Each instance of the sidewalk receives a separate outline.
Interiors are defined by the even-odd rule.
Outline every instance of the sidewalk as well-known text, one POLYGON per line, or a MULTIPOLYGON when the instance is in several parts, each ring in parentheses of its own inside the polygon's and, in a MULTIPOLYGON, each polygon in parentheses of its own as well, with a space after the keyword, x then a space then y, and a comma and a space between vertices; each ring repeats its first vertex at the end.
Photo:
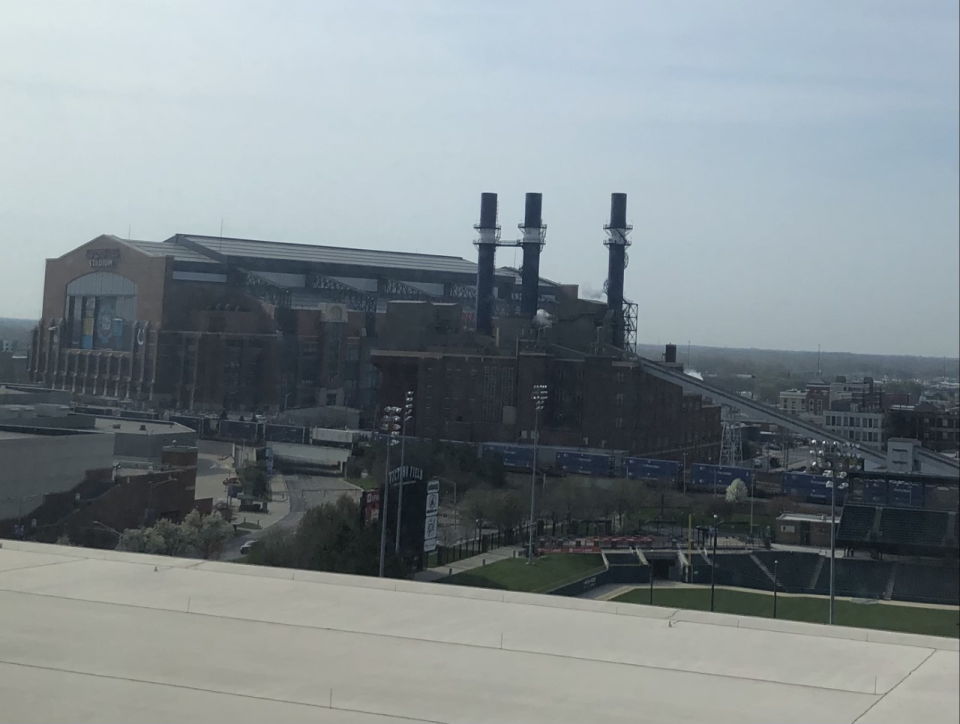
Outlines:
POLYGON ((423 570, 413 575, 413 579, 418 581, 429 582, 437 581, 446 577, 481 567, 496 562, 524 555, 525 547, 511 546, 505 546, 489 550, 485 553, 467 558, 438 567, 423 570))

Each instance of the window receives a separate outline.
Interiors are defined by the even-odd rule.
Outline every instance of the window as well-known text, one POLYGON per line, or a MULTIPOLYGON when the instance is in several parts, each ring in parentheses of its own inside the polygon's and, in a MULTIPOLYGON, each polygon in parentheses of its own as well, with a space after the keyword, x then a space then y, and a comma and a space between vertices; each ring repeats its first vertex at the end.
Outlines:
POLYGON ((795 533, 795 526, 783 524, 780 528, 782 533, 795 533))
POLYGON ((621 407, 623 406, 624 400, 624 393, 617 393, 615 397, 615 402, 616 406, 621 407))
POLYGON ((624 421, 622 417, 617 417, 615 420, 615 427, 618 429, 622 429, 624 426, 624 421))
POLYGON ((622 371, 618 371, 617 373, 616 371, 615 379, 616 383, 621 384, 625 383, 625 373, 622 371))

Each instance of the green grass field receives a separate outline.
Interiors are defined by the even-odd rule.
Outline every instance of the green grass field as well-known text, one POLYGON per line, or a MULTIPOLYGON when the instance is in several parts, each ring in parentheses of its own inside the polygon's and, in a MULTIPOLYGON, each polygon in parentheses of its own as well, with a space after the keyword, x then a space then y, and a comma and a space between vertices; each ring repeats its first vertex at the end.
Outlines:
POLYGON ((358 478, 348 477, 344 480, 349 483, 357 486, 364 490, 375 490, 379 488, 379 482, 374 477, 358 478))
POLYGON ((540 557, 531 567, 524 558, 506 559, 443 579, 443 583, 505 590, 531 592, 542 592, 552 590, 566 583, 570 583, 585 577, 590 573, 604 570, 601 555, 591 554, 557 554, 540 557))
MULTIPOLYGON (((883 603, 862 604, 838 599, 835 603, 835 616, 837 625, 960 638, 960 610, 890 605, 883 603)), ((773 614, 773 595, 717 588, 715 611, 723 613, 771 618, 773 614)), ((794 596, 778 596, 776 617, 789 620, 819 623, 826 623, 828 619, 828 599, 824 597, 794 596)), ((709 588, 664 588, 654 590, 653 604, 665 607, 698 610, 710 610, 710 592, 709 588)), ((618 602, 648 604, 650 600, 648 588, 634 590, 613 599, 618 602)))

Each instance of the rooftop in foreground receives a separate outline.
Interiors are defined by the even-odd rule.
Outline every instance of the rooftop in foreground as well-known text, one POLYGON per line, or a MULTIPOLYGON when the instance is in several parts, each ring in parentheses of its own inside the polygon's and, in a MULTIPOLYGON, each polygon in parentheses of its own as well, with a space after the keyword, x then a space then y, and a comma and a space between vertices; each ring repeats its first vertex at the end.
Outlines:
POLYGON ((0 554, 0 604, 6 622, 0 649, 0 698, 4 721, 248 721, 361 722, 416 721, 791 722, 955 722, 958 718, 958 641, 952 640, 592 601, 169 558, 4 541, 0 554))

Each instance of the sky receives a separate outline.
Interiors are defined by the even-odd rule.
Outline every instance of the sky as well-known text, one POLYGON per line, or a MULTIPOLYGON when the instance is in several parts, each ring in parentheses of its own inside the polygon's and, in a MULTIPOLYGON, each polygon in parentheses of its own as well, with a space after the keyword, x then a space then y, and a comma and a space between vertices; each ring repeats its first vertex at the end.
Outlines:
MULTIPOLYGON (((581 296, 600 295, 607 271, 603 235, 611 192, 626 192, 633 231, 625 295, 639 305, 639 338, 642 342, 955 356, 960 346, 960 195, 958 2, 859 0, 649 2, 637 0, 350 0, 223 0, 3 0, 0 17, 0 316, 37 317, 41 301, 44 263, 103 233, 160 241, 180 232, 243 237, 472 257, 480 193, 498 192, 503 238, 517 238, 525 191, 541 192, 548 239, 540 267, 544 277, 581 286, 581 296)), ((513 249, 498 251, 498 265, 515 264, 513 249)))

